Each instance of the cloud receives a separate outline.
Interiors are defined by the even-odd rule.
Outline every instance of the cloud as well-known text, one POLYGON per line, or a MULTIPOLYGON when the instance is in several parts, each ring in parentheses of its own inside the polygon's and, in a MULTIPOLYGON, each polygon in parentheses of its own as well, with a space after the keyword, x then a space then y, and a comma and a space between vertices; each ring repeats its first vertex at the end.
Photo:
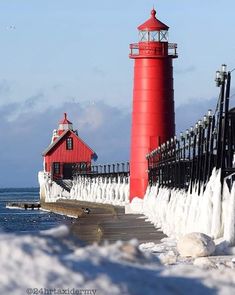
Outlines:
POLYGON ((89 142, 93 143, 94 150, 95 150, 99 157, 99 162, 104 163, 110 162, 127 161, 129 160, 129 152, 130 130, 130 114, 128 111, 124 110, 114 107, 108 105, 103 102, 98 102, 90 108, 89 106, 85 107, 81 115, 86 117, 87 123, 86 125, 81 125, 81 129, 78 128, 79 133, 84 137, 86 137, 89 142))
POLYGON ((31 112, 34 110, 43 102, 44 98, 45 95, 41 92, 40 92, 35 95, 31 96, 25 100, 21 102, 14 102, 2 105, 0 109, 0 113, 2 113, 5 118, 9 121, 15 121, 20 116, 24 113, 31 112))
POLYGON ((39 92, 39 93, 26 99, 23 106, 27 109, 33 108, 44 98, 44 94, 41 92, 39 92))
POLYGON ((74 128, 77 128, 80 136, 98 154, 100 163, 114 162, 119 161, 125 161, 129 159, 130 115, 127 111, 108 105, 101 101, 94 104, 86 105, 73 102, 68 102, 57 108, 49 108, 44 111, 39 111, 34 109, 37 95, 26 103, 28 109, 25 111, 20 103, 9 104, 0 107, 1 124, 0 141, 0 156, 1 166, 0 187, 10 187, 37 186, 37 172, 42 169, 42 151, 49 145, 53 129, 58 128, 58 122, 62 117, 64 112, 67 112, 69 118, 74 124, 74 128))
MULTIPOLYGON (((44 98, 43 93, 39 93, 22 103, 13 103, 0 107, 1 124, 0 143, 0 157, 2 173, 0 179, 0 187, 20 186, 37 186, 37 172, 42 169, 42 151, 49 145, 53 129, 57 128, 59 120, 63 117, 63 113, 67 111, 69 119, 74 123, 74 128, 78 129, 78 132, 81 137, 99 156, 98 163, 109 163, 129 160, 130 140, 130 112, 127 110, 111 106, 102 101, 93 102, 89 103, 67 102, 60 106, 40 111, 35 107, 40 100, 44 98)), ((215 109, 217 99, 203 100, 193 100, 176 108, 176 119, 177 133, 185 130, 196 123, 206 113, 209 108, 215 109)))
MULTIPOLYGON (((210 109, 213 111, 215 111, 217 104, 218 100, 218 96, 214 98, 206 99, 198 99, 190 100, 189 102, 182 104, 176 108, 176 128, 178 135, 180 131, 184 131, 192 126, 194 126, 199 119, 202 119, 205 114, 207 114, 208 110, 210 109)), ((235 105, 234 97, 235 95, 235 88, 231 88, 230 95, 230 109, 234 107, 235 105)))
POLYGON ((105 118, 103 112, 104 110, 99 108, 95 103, 91 103, 91 104, 85 107, 84 110, 84 111, 78 120, 80 128, 83 129, 93 130, 95 131, 96 130, 104 124, 105 118))
MULTIPOLYGON (((42 151, 49 145, 53 129, 57 128, 59 120, 63 117, 63 113, 67 111, 69 119, 73 122, 74 126, 78 131, 79 135, 99 156, 98 163, 109 163, 129 160, 131 115, 129 110, 116 107, 107 104, 103 101, 81 103, 74 101, 69 101, 53 108, 51 106, 46 109, 41 109, 35 107, 39 101, 45 99, 43 93, 39 93, 22 103, 12 103, 0 107, 1 126, 0 137, 0 156, 1 166, 0 187, 21 186, 37 186, 37 172, 42 169, 42 151)), ((217 102, 217 98, 199 99, 183 104, 176 108, 176 120, 177 134, 193 125, 207 113, 208 109, 215 109, 217 102)), ((235 89, 231 89, 231 95, 233 96, 235 89)), ((231 102, 231 107, 234 105, 232 97, 231 102)))
POLYGON ((217 101, 217 99, 208 99, 210 100, 202 99, 197 99, 199 100, 194 100, 187 103, 181 105, 176 108, 176 126, 177 134, 182 131, 184 132, 184 131, 197 123, 199 119, 202 119, 205 114, 207 114, 208 110, 211 109, 214 111, 216 107, 217 101))

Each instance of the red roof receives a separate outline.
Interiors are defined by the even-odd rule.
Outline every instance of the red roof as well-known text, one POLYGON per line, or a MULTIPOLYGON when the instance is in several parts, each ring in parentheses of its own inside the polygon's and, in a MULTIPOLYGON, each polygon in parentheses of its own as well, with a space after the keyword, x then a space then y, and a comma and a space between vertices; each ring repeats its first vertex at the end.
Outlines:
POLYGON ((61 120, 60 120, 59 124, 72 124, 67 118, 67 113, 64 113, 64 118, 61 120))
POLYGON ((56 139, 53 143, 49 145, 47 149, 44 151, 42 155, 45 156, 55 147, 57 146, 59 142, 63 139, 68 132, 73 133, 76 138, 85 145, 87 149, 89 149, 92 154, 96 154, 95 153, 80 137, 73 131, 68 129, 62 133, 61 136, 56 139))
POLYGON ((156 12, 153 8, 151 12, 151 17, 145 22, 138 27, 138 30, 145 31, 143 30, 149 31, 153 31, 168 30, 169 28, 169 27, 160 21, 156 18, 156 12))

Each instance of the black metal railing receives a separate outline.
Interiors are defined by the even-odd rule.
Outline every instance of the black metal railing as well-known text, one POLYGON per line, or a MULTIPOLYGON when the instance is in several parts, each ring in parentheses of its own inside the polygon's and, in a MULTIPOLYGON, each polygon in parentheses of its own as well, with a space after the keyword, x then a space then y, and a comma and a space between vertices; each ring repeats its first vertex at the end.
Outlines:
POLYGON ((95 177, 116 177, 114 178, 123 177, 128 177, 130 174, 129 162, 123 162, 121 163, 116 163, 100 165, 91 165, 87 171, 82 171, 78 169, 75 168, 73 173, 73 177, 84 176, 92 178, 95 177))
POLYGON ((230 86, 231 80, 231 73, 223 69, 216 78, 217 86, 221 87, 217 107, 213 115, 210 109, 207 115, 196 123, 195 127, 192 127, 184 133, 181 133, 179 138, 175 137, 164 143, 159 147, 147 155, 149 176, 149 181, 150 185, 157 183, 161 186, 186 189, 190 187, 191 191, 193 184, 198 183, 198 193, 200 194, 201 187, 205 187, 214 167, 221 170, 221 181, 226 178, 230 187, 234 180, 235 168, 234 162, 235 146, 235 108, 230 110, 229 109, 230 86))

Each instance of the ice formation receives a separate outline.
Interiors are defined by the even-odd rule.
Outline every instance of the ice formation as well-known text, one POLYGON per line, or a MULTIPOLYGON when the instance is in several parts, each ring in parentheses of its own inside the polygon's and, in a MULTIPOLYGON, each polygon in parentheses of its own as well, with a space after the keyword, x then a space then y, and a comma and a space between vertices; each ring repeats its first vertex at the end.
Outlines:
POLYGON ((206 187, 205 191, 201 190, 201 194, 198 196, 197 189, 197 185, 195 184, 191 194, 189 189, 186 193, 186 191, 178 189, 161 188, 157 185, 149 187, 143 201, 143 212, 155 226, 162 229, 165 234, 171 237, 178 238, 188 233, 195 232, 200 232, 206 234, 215 239, 222 238, 230 245, 234 245, 235 241, 235 183, 230 192, 225 182, 223 188, 223 193, 221 193, 220 170, 217 171, 214 169, 206 187))
POLYGON ((65 190, 55 182, 51 180, 49 173, 39 172, 38 179, 39 177, 40 191, 40 200, 47 202, 55 202, 59 199, 70 199, 91 202, 102 203, 116 205, 121 206, 125 206, 129 201, 129 178, 125 178, 117 177, 119 178, 105 177, 96 177, 92 178, 81 176, 73 180, 73 184, 70 193, 65 190))
POLYGON ((38 178, 40 187, 40 199, 41 201, 50 202, 55 202, 59 199, 64 198, 69 198, 70 196, 69 192, 68 192, 56 183, 57 182, 52 181, 49 173, 40 171, 38 174, 38 178))
POLYGON ((101 203, 111 204, 116 205, 125 206, 125 204, 129 202, 129 179, 127 178, 122 179, 118 177, 117 181, 111 177, 101 177, 87 178, 82 176, 77 178, 77 179, 73 181, 73 185, 70 194, 70 198, 73 199, 92 202, 101 203))
POLYGON ((121 179, 119 176, 117 180, 110 177, 95 177, 93 178, 79 177, 73 181, 73 185, 69 194, 54 182, 50 178, 46 173, 39 172, 40 193, 42 200, 44 198, 46 202, 53 202, 61 198, 109 204, 129 207, 133 212, 141 210, 157 228, 161 228, 166 235, 177 239, 185 234, 193 232, 201 232, 215 239, 222 238, 230 245, 235 245, 235 182, 230 192, 225 181, 223 187, 223 191, 221 192, 220 170, 214 169, 205 189, 201 189, 200 195, 198 195, 198 184, 194 184, 192 192, 179 189, 172 189, 164 187, 159 187, 158 184, 148 187, 145 196, 143 200, 136 198, 129 205, 129 178, 121 179))

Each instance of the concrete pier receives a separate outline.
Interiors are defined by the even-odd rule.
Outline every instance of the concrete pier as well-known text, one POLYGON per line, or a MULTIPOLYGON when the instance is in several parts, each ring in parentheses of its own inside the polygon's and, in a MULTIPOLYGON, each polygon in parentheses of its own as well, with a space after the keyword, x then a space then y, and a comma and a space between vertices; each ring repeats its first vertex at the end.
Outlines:
POLYGON ((54 203, 42 203, 42 208, 52 212, 71 216, 79 218, 71 226, 71 232, 84 242, 89 243, 96 242, 101 243, 105 241, 114 242, 118 240, 126 241, 132 239, 138 239, 140 243, 143 242, 152 242, 159 243, 161 239, 165 237, 165 236, 162 232, 157 230, 151 223, 146 221, 146 217, 140 214, 125 214, 125 209, 123 207, 101 204, 71 200, 64 201, 58 201, 54 203))

